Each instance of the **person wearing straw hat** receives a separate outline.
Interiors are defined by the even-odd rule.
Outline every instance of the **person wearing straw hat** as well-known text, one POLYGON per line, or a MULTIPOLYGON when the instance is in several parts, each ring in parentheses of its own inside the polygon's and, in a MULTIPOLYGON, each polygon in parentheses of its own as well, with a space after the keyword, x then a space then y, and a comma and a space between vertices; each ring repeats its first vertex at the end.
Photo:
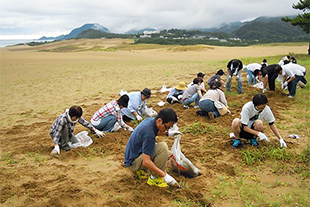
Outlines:
POLYGON ((181 103, 182 99, 182 94, 183 96, 184 91, 187 87, 186 88, 185 82, 181 81, 182 82, 179 82, 176 86, 172 88, 166 98, 166 101, 171 104, 177 103, 181 103))

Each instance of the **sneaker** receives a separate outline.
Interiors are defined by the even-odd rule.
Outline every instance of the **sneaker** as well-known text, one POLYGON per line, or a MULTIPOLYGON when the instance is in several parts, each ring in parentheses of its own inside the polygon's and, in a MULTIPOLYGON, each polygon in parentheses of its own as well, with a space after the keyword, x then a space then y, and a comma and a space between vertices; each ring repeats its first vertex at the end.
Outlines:
POLYGON ((199 106, 197 105, 195 105, 194 108, 199 108, 199 106))
POLYGON ((116 122, 111 130, 111 132, 114 132, 118 131, 121 127, 118 122, 116 122))
POLYGON ((288 98, 294 98, 294 96, 290 95, 289 94, 288 98))
POLYGON ((199 110, 197 112, 196 110, 196 115, 199 116, 207 116, 207 113, 205 111, 199 110))
POLYGON ((148 178, 147 173, 143 170, 138 170, 140 171, 136 171, 136 174, 137 178, 141 180, 146 179, 148 178))
POLYGON ((67 145, 63 146, 60 146, 60 149, 67 151, 70 151, 72 149, 67 145))
POLYGON ((184 110, 185 109, 189 109, 189 106, 187 105, 183 105, 184 110))
POLYGON ((212 112, 208 112, 208 115, 210 119, 214 119, 214 113, 212 112))
POLYGON ((240 146, 241 146, 241 141, 238 139, 234 139, 233 142, 232 146, 236 148, 240 146))
POLYGON ((147 184, 151 186, 156 185, 154 186, 165 188, 163 187, 168 187, 168 184, 164 181, 163 177, 159 177, 152 179, 150 178, 152 177, 149 177, 147 183, 147 184))
POLYGON ((251 145, 254 146, 258 146, 258 141, 255 139, 251 139, 251 145))

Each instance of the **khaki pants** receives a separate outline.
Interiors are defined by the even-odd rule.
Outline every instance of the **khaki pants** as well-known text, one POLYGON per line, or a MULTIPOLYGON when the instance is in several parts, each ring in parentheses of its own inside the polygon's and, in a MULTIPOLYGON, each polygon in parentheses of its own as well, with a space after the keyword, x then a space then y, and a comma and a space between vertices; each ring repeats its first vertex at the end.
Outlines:
MULTIPOLYGON (((170 152, 166 143, 164 142, 160 142, 155 145, 154 155, 151 158, 151 159, 157 167, 164 171, 166 170, 166 168, 168 157, 170 154, 170 152)), ((134 173, 140 170, 147 170, 142 164, 142 154, 134 160, 131 166, 127 167, 134 173)), ((152 171, 151 173, 153 174, 152 171)), ((155 174, 154 176, 156 176, 155 174)))

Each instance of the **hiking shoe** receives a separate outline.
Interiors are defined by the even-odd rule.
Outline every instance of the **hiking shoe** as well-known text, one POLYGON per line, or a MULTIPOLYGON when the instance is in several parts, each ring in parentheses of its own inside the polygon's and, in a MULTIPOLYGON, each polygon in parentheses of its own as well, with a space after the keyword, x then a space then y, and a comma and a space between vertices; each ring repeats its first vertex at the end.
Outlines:
POLYGON ((251 140, 251 145, 254 146, 258 146, 258 141, 255 139, 251 139, 250 142, 251 140))
POLYGON ((165 188, 163 187, 168 187, 168 184, 164 181, 163 177, 159 177, 152 179, 150 178, 152 177, 149 177, 147 183, 147 184, 151 186, 156 185, 154 186, 165 188))
POLYGON ((209 113, 208 111, 208 115, 210 119, 214 119, 214 113, 210 111, 209 113))
POLYGON ((140 171, 136 171, 136 175, 138 179, 143 180, 143 179, 147 179, 148 177, 145 171, 143 170, 138 170, 140 171))
POLYGON ((233 142, 232 146, 236 148, 240 146, 241 146, 241 141, 238 139, 234 139, 233 142))
POLYGON ((183 105, 184 110, 185 109, 189 109, 189 106, 187 105, 183 105))

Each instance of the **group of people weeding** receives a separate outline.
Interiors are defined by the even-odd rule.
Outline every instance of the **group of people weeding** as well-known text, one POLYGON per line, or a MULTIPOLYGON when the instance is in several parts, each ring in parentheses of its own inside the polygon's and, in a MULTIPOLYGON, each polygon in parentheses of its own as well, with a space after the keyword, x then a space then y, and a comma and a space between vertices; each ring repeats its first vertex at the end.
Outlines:
MULTIPOLYGON (((83 112, 81 106, 73 106, 57 117, 50 130, 50 134, 54 142, 54 147, 51 153, 53 155, 60 154, 60 149, 67 151, 70 149, 68 142, 77 142, 73 131, 77 121, 99 137, 104 137, 106 132, 115 132, 122 128, 131 132, 126 146, 124 160, 124 165, 130 170, 140 179, 147 179, 147 184, 159 187, 166 187, 169 185, 178 185, 178 182, 170 175, 166 171, 167 164, 170 154, 169 148, 165 142, 156 143, 156 136, 172 136, 182 133, 177 130, 170 129, 175 126, 178 120, 176 112, 171 108, 165 108, 150 116, 146 111, 148 110, 146 100, 151 97, 151 90, 146 88, 141 91, 135 91, 120 96, 118 100, 109 102, 96 111, 89 122, 82 117, 83 112), (136 120, 140 122, 135 129, 126 124, 132 120, 136 120)), ((248 84, 262 82, 263 84, 263 93, 255 94, 252 100, 243 105, 240 118, 235 118, 232 122, 232 133, 229 134, 232 141, 232 146, 236 148, 242 146, 242 139, 249 140, 252 146, 258 146, 258 139, 262 141, 270 141, 263 132, 263 119, 267 122, 274 134, 279 140, 281 147, 287 147, 286 143, 280 134, 275 124, 275 118, 268 104, 267 97, 263 94, 267 91, 266 87, 268 82, 270 92, 275 90, 275 81, 280 74, 283 77, 282 88, 288 87, 289 92, 288 97, 293 98, 296 93, 296 87, 299 82, 307 84, 305 77, 306 71, 305 67, 298 65, 296 59, 285 56, 278 64, 268 65, 265 59, 261 64, 253 63, 244 66, 241 60, 237 59, 230 60, 227 65, 227 78, 226 83, 221 77, 226 74, 223 70, 219 70, 207 80, 207 84, 210 89, 205 90, 204 79, 205 74, 201 72, 193 80, 193 82, 187 85, 182 81, 169 90, 166 100, 171 105, 178 103, 183 104, 184 109, 189 109, 194 102, 194 108, 200 109, 195 113, 199 116, 205 116, 210 119, 216 118, 222 115, 222 109, 218 106, 218 102, 222 104, 222 108, 226 108, 225 113, 230 113, 225 95, 224 89, 225 87, 227 92, 231 90, 231 82, 235 76, 238 83, 237 90, 238 94, 242 94, 242 71, 246 70, 248 77, 248 84)))

